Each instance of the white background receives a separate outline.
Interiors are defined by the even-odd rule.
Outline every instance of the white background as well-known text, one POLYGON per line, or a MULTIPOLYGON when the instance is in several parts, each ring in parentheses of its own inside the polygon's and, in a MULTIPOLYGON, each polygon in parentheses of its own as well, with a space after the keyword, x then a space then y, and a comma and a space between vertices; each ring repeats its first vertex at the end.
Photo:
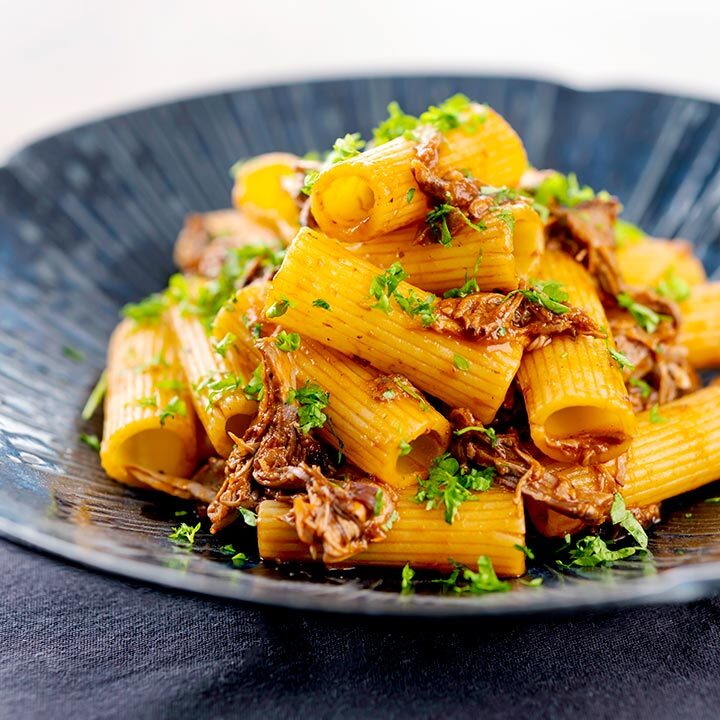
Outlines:
POLYGON ((71 124, 138 105, 202 91, 285 79, 403 71, 434 71, 487 72, 551 77, 579 86, 642 86, 720 99, 720 0, 612 0, 560 2, 549 0, 295 0, 0 0, 0 160, 28 141, 71 124))

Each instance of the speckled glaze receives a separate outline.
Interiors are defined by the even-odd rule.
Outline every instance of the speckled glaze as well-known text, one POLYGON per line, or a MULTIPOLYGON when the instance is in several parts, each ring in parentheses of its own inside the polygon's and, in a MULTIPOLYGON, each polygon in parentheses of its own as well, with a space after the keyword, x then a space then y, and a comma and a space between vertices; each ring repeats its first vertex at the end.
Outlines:
MULTIPOLYGON (((88 124, 35 143, 15 155, 0 172, 0 534, 94 567, 159 584, 225 597, 293 607, 359 613, 438 616, 520 614, 694 599, 720 588, 720 506, 704 503, 703 498, 720 492, 716 486, 668 504, 665 521, 652 533, 653 561, 626 561, 614 570, 563 575, 539 562, 530 572, 546 579, 539 589, 515 583, 511 592, 480 597, 452 597, 432 592, 429 582, 409 597, 398 594, 397 573, 325 573, 261 568, 238 571, 219 550, 219 542, 200 532, 193 552, 173 546, 166 537, 179 520, 195 521, 194 514, 175 516, 186 506, 116 485, 102 474, 96 453, 76 441, 81 431, 100 433, 100 418, 82 424, 80 410, 103 365, 106 344, 121 304, 163 287, 172 268, 171 247, 185 213, 228 206, 231 182, 227 169, 238 159, 271 150, 304 151, 327 148, 337 136, 354 129, 366 133, 384 116, 386 103, 395 98, 411 113, 459 91, 492 105, 521 133, 533 165, 576 172, 582 182, 617 193, 625 205, 625 217, 657 235, 689 238, 714 279, 720 278, 720 107, 709 102, 636 91, 582 92, 535 80, 471 77, 410 77, 330 81, 241 90, 179 101, 88 124), (62 355, 63 344, 82 350, 86 358, 80 364, 62 355)), ((229 541, 252 556, 255 549, 252 534, 240 529, 229 541)))

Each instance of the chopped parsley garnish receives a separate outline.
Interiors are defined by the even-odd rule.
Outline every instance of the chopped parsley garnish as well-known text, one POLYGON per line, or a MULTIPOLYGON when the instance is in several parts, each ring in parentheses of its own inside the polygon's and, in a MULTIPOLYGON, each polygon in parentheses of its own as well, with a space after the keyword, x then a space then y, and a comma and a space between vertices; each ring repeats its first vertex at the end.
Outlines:
POLYGON ((553 173, 543 180, 534 192, 534 198, 536 203, 548 209, 554 202, 567 207, 572 207, 595 198, 596 194, 594 190, 588 186, 580 186, 575 174, 571 173, 566 176, 560 173, 553 173))
POLYGON ((542 585, 544 581, 543 577, 539 576, 538 577, 534 577, 530 579, 520 579, 519 582, 523 585, 530 587, 538 587, 542 585))
POLYGON ((235 568, 241 568, 245 566, 248 562, 248 558, 246 554, 242 552, 237 552, 231 559, 232 563, 235 568))
POLYGON ((172 391, 179 393, 185 391, 185 384, 181 380, 174 378, 170 378, 166 379, 158 380, 155 384, 158 389, 172 391))
POLYGON ((353 157, 359 154, 365 146, 365 142, 361 137, 360 133, 349 133, 340 138, 338 138, 333 145, 333 147, 325 161, 329 165, 335 164, 353 157))
POLYGON ((392 311, 389 300, 395 293, 399 284, 408 276, 400 262, 395 262, 381 274, 373 278, 370 287, 370 295, 378 301, 373 307, 379 309, 389 315, 392 311))
POLYGON ((514 290, 507 295, 506 299, 511 297, 516 294, 522 294, 528 301, 536 303, 548 310, 556 314, 563 314, 569 311, 569 307, 567 304, 568 294, 564 287, 560 282, 552 280, 546 280, 530 279, 530 288, 514 290))
POLYGON ((96 434, 92 434, 80 433, 79 439, 89 447, 97 452, 101 451, 100 450, 100 441, 96 434))
POLYGON ((263 372, 262 366, 260 363, 255 369, 248 383, 243 388, 243 392, 246 398, 253 400, 259 401, 262 399, 264 391, 263 372))
POLYGON ((148 361, 135 368, 135 371, 139 373, 141 372, 152 371, 162 368, 168 368, 170 365, 161 350, 156 355, 152 356, 148 361))
POLYGON ((257 514, 251 510, 241 506, 240 505, 237 509, 246 525, 253 527, 257 526, 257 514))
POLYGON ((622 559, 632 556, 639 552, 647 552, 644 548, 637 546, 624 547, 614 550, 609 548, 606 542, 597 535, 591 535, 580 538, 572 548, 569 535, 568 534, 565 538, 565 545, 561 550, 568 550, 569 562, 557 560, 557 564, 562 567, 573 567, 590 568, 600 566, 607 567, 622 559))
POLYGON ((483 223, 476 223, 470 220, 466 214, 451 204, 444 203, 435 207, 434 209, 427 213, 425 221, 430 228, 436 241, 446 247, 451 246, 453 238, 447 223, 448 216, 454 213, 463 220, 464 223, 475 230, 481 232, 487 229, 483 223))
POLYGON ((464 298, 471 294, 479 292, 479 287, 475 278, 467 279, 462 286, 448 290, 443 295, 444 298, 464 298))
POLYGON ((413 586, 412 582, 415 575, 415 571, 411 568, 409 563, 406 563, 402 569, 401 578, 401 593, 405 595, 413 592, 413 586))
POLYGON ((499 204, 516 200, 523 197, 518 191, 508 188, 509 187, 482 186, 479 191, 484 195, 492 196, 496 204, 499 204))
POLYGON ((329 303, 325 300, 321 298, 317 298, 312 301, 312 306, 324 309, 330 311, 331 307, 329 303))
POLYGON ((82 410, 81 415, 82 419, 86 421, 92 417, 105 396, 107 389, 107 376, 106 371, 103 371, 100 376, 95 386, 91 392, 82 410))
POLYGON ((277 335, 275 341, 276 346, 282 351, 289 352, 297 350, 300 346, 301 342, 301 338, 299 334, 295 332, 288 333, 284 330, 281 330, 277 335))
POLYGON ((430 510, 443 505, 444 509, 445 521, 451 525, 458 513, 461 504, 467 500, 472 499, 472 492, 480 492, 489 489, 492 484, 495 474, 495 469, 489 468, 464 470, 460 466, 459 462, 448 452, 433 459, 427 479, 418 478, 419 489, 414 498, 417 502, 424 503, 426 509, 430 510))
POLYGON ((267 310, 265 314, 267 317, 272 319, 280 317, 286 313, 288 309, 295 306, 295 302, 285 296, 281 296, 281 298, 273 303, 267 310))
POLYGON ((121 315, 134 321, 141 324, 148 324, 158 322, 161 318, 167 308, 167 299, 163 293, 154 293, 138 303, 127 303, 121 310, 121 315))
POLYGON ((226 555, 233 555, 237 552, 232 544, 227 544, 219 548, 220 552, 226 555))
POLYGON ((643 528, 631 511, 626 508, 625 502, 623 496, 619 493, 615 493, 613 502, 611 508, 611 519, 613 524, 621 526, 633 538, 640 548, 645 549, 648 543, 648 536, 643 528))
POLYGON ((62 345, 62 352, 63 356, 75 362, 79 363, 84 361, 85 357, 83 352, 73 347, 66 345, 62 345))
POLYGON ((399 442, 400 455, 401 457, 409 454, 412 450, 411 444, 404 440, 399 442))
POLYGON ((188 545, 193 545, 194 543, 196 533, 200 530, 201 524, 198 522, 196 526, 191 526, 184 522, 180 526, 173 528, 169 536, 169 539, 179 544, 188 545))
POLYGON ((161 426, 164 426, 168 419, 175 419, 178 415, 183 417, 187 415, 187 408, 185 403, 179 396, 174 395, 160 412, 159 420, 161 426))
POLYGON ((291 390, 288 396, 288 402, 296 404, 298 411, 299 428, 303 434, 307 434, 314 428, 323 428, 328 418, 323 411, 329 403, 330 395, 318 385, 307 381, 303 387, 291 390))
POLYGON ((466 372, 470 369, 470 364, 468 360, 462 356, 456 353, 454 354, 453 363, 456 368, 461 371, 466 372))
POLYGON ((656 402, 651 408, 649 414, 649 419, 651 423, 656 424, 667 422, 667 418, 661 416, 659 411, 659 407, 656 402))
POLYGON ((510 590, 510 583, 499 580, 495 572, 490 558, 486 556, 480 556, 477 561, 478 571, 473 571, 458 563, 454 563, 454 569, 448 578, 432 581, 442 584, 445 589, 457 593, 482 594, 492 592, 505 592, 510 590))
POLYGON ((477 132, 486 119, 486 109, 483 105, 479 112, 474 110, 471 101, 464 95, 459 93, 452 96, 437 106, 431 106, 419 116, 420 124, 430 125, 439 131, 444 133, 454 129, 461 128, 468 133, 477 132))
POLYGON ((393 377, 394 384, 407 395, 419 402, 423 411, 428 407, 427 403, 423 397, 406 378, 393 377))
POLYGON ((411 203, 414 197, 416 190, 416 188, 412 187, 410 188, 409 188, 406 194, 406 201, 409 205, 411 203))
POLYGON ((382 489, 378 489, 376 493, 375 501, 374 506, 374 515, 375 517, 379 516, 382 512, 384 508, 384 495, 382 489))
POLYGON ((650 308, 637 302, 627 293, 622 293, 617 296, 617 301, 620 307, 628 310, 638 325, 651 335, 656 330, 661 321, 661 316, 650 308))
POLYGON ((461 436, 471 431, 483 432, 491 442, 491 447, 495 448, 498 441, 497 434, 494 428, 478 425, 476 426, 467 426, 459 430, 454 431, 454 436, 461 436))
POLYGON ((189 283, 186 277, 178 274, 174 275, 170 279, 166 297, 177 303, 184 314, 189 314, 198 317, 209 332, 216 315, 232 297, 237 289, 245 283, 248 271, 258 261, 261 267, 277 268, 284 258, 284 250, 271 248, 265 245, 247 245, 230 249, 216 278, 195 286, 189 283))
POLYGON ((712 497, 704 500, 705 503, 710 504, 720 504, 720 497, 712 497))
POLYGON ((515 543, 514 548, 525 555, 529 560, 535 560, 535 554, 529 547, 517 544, 515 543))
POLYGON ((629 245, 635 244, 645 237, 645 233, 637 226, 621 219, 617 219, 615 223, 615 244, 617 248, 623 248, 629 245))
POLYGON ((514 232, 515 226, 515 217, 512 211, 508 208, 504 208, 496 211, 496 215, 506 226, 510 232, 514 232))
POLYGON ((390 389, 386 389, 382 394, 383 399, 387 401, 388 401, 392 400, 396 398, 397 394, 394 390, 390 389))
POLYGON ((207 406, 208 411, 220 400, 227 394, 240 389, 246 383, 242 375, 237 375, 233 373, 228 373, 218 376, 210 376, 205 379, 194 386, 195 393, 206 392, 208 401, 207 406))
POLYGON ((319 177, 320 173, 318 170, 311 170, 305 175, 301 192, 309 197, 311 195, 313 187, 319 177))
POLYGON ((621 369, 633 369, 635 366, 624 354, 613 348, 608 345, 608 351, 613 360, 616 362, 621 369))
POLYGON ((137 400, 137 405, 143 408, 157 408, 158 406, 157 398, 153 396, 145 396, 147 397, 142 397, 137 400))
POLYGON ((651 386, 645 381, 641 379, 634 378, 630 378, 629 383, 631 386, 636 387, 640 390, 640 394, 643 399, 647 399, 651 395, 652 390, 651 386))
POLYGON ((666 272, 661 280, 660 280, 656 289, 659 294, 672 300, 679 303, 688 299, 691 295, 691 289, 689 284, 681 277, 677 274, 674 268, 666 272))
POLYGON ((412 139, 414 131, 418 124, 418 119, 411 115, 404 113, 399 104, 394 100, 387 106, 388 118, 373 130, 373 142, 375 146, 380 145, 402 136, 408 139, 412 139))
POLYGON ((214 350, 222 357, 226 357, 227 353, 230 348, 235 342, 238 338, 231 332, 227 332, 221 340, 217 341, 214 345, 214 350))
POLYGON ((411 289, 407 295, 403 295, 397 290, 394 292, 393 296, 398 305, 405 313, 411 317, 419 317, 423 327, 428 327, 438 320, 435 311, 435 303, 437 299, 435 295, 429 294, 423 299, 417 296, 414 290, 411 289))

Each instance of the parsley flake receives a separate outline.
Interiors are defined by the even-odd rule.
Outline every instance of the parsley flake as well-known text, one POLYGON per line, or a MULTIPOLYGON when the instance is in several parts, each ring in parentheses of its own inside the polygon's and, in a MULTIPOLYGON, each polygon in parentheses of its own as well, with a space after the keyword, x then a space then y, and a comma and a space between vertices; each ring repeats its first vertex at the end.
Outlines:
POLYGON ((96 434, 91 434, 81 433, 79 437, 80 440, 89 447, 99 453, 101 445, 99 440, 96 434))
POLYGON ((75 362, 80 363, 84 361, 85 357, 83 352, 73 347, 67 345, 63 345, 61 349, 63 356, 75 362))
POLYGON ((282 351, 289 352, 297 350, 300 346, 301 342, 301 338, 299 334, 295 332, 288 333, 284 330, 281 330, 277 335, 275 341, 276 346, 282 351))
POLYGON ((667 418, 661 416, 659 411, 659 407, 656 402, 651 408, 649 414, 649 419, 651 423, 656 424, 667 422, 667 418))
POLYGON ((659 294, 672 300, 679 303, 688 299, 691 295, 691 289, 689 284, 681 277, 677 273, 673 267, 667 271, 659 282, 656 289, 659 294))
POLYGON ((329 303, 325 300, 321 298, 317 298, 312 301, 312 306, 324 309, 330 311, 331 307, 329 303))
POLYGON ((255 369, 249 381, 243 388, 243 392, 246 398, 253 400, 259 401, 263 398, 264 390, 263 369, 260 363, 255 369))
POLYGON ((214 350, 222 357, 226 357, 227 353, 230 348, 235 342, 237 340, 237 336, 231 332, 227 332, 221 340, 217 341, 214 345, 214 350))
POLYGON ((623 496, 619 493, 615 493, 611 509, 611 519, 614 525, 618 525, 625 529, 631 537, 635 540, 639 547, 645 549, 648 543, 648 536, 643 528, 631 511, 626 508, 625 502, 623 496))
POLYGON ((127 303, 121 310, 121 315, 126 318, 133 320, 139 324, 151 324, 159 321, 167 308, 167 300, 164 294, 160 293, 154 293, 138 303, 127 303))
POLYGON ((624 354, 616 350, 608 345, 608 351, 613 360, 616 362, 621 369, 633 369, 635 366, 624 354))
POLYGON ((90 394, 81 412, 81 418, 86 421, 92 417, 104 398, 107 390, 107 372, 103 370, 96 384, 90 394))
POLYGON ((161 411, 159 417, 160 425, 163 427, 168 419, 175 419, 178 415, 183 417, 187 415, 187 408, 186 403, 178 396, 176 395, 172 397, 161 411))
POLYGON ((285 296, 281 296, 281 298, 270 305, 265 314, 267 317, 272 319, 280 317, 286 313, 289 308, 295 307, 296 303, 285 296))
POLYGON ((257 524, 257 514, 251 510, 241 506, 237 508, 245 524, 254 528, 257 524))
POLYGON ((528 301, 536 303, 548 310, 556 314, 563 314, 569 311, 569 306, 566 304, 569 296, 563 285, 559 282, 554 280, 547 280, 529 279, 530 288, 514 290, 506 295, 506 300, 516 294, 522 294, 528 301))
POLYGON ((442 584, 445 590, 457 593, 484 594, 491 592, 505 592, 510 590, 510 583, 499 580, 495 572, 490 558, 486 556, 479 556, 477 563, 477 572, 470 569, 458 563, 453 563, 455 567, 448 578, 432 581, 442 584))
POLYGON ((373 142, 375 146, 383 144, 401 136, 407 139, 411 139, 418 124, 418 119, 411 115, 405 113, 397 102, 393 101, 387 106, 388 118, 382 122, 373 131, 373 142))
POLYGON ((193 545, 195 540, 196 533, 200 530, 201 524, 197 523, 195 526, 191 526, 184 522, 180 526, 173 528, 169 536, 169 539, 178 544, 187 545, 193 545))
POLYGON ((413 579, 415 575, 415 571, 411 568, 409 563, 406 563, 402 569, 401 578, 401 594, 405 595, 413 593, 413 579))
POLYGON ((634 387, 636 387, 640 390, 640 394, 642 399, 646 399, 651 395, 652 389, 650 385, 646 381, 637 378, 631 377, 629 380, 629 384, 634 387))
POLYGON ((454 431, 454 436, 462 436, 468 432, 475 431, 484 433, 491 442, 491 447, 495 448, 498 441, 497 434, 494 428, 478 425, 476 426, 467 426, 459 430, 454 431))
POLYGON ((413 200, 416 190, 416 188, 412 187, 410 187, 407 192, 405 197, 408 204, 410 204, 413 200))
POLYGON ((472 492, 481 492, 489 489, 492 484, 495 474, 495 469, 489 468, 464 470, 460 466, 459 462, 448 452, 433 459, 427 479, 418 478, 418 484, 419 488, 414 498, 417 502, 425 504, 426 511, 443 505, 445 520, 448 524, 452 524, 458 513, 461 503, 472 499, 472 492))
POLYGON ((479 287, 475 278, 467 279, 462 286, 448 290, 443 295, 444 298, 464 298, 471 294, 479 292, 479 287))
POLYGON ((650 334, 654 333, 661 321, 661 316, 650 308, 637 302, 627 293, 622 293, 617 296, 617 301, 620 307, 627 309, 638 325, 650 334))
POLYGON ((517 544, 515 543, 514 548, 525 555, 529 560, 535 560, 535 554, 529 547, 517 544))
POLYGON ((454 356, 453 361, 455 368, 464 372, 468 371, 470 367, 470 364, 468 360, 462 356, 456 353, 454 356))
POLYGON ((408 455, 412 450, 411 444, 404 440, 399 442, 400 453, 399 453, 401 457, 408 455))
POLYGON ((303 434, 307 434, 314 428, 323 428, 328 418, 323 411, 329 403, 330 395, 318 385, 307 381, 303 387, 291 390, 288 396, 288 402, 296 404, 298 411, 299 428, 303 434))

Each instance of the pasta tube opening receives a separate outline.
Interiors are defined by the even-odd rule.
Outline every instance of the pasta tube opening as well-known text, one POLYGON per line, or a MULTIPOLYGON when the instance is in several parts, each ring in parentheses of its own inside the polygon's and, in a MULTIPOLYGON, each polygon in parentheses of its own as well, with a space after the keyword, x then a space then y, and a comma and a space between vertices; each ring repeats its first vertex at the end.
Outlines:
POLYGON ((431 430, 409 442, 410 451, 406 454, 399 456, 396 465, 397 474, 401 476, 411 476, 414 482, 419 474, 427 474, 427 469, 435 458, 444 452, 447 447, 447 436, 431 430))
POLYGON ((115 448, 114 462, 124 469, 129 466, 137 466, 155 472, 161 472, 169 475, 180 476, 187 472, 187 453, 182 439, 172 431, 161 428, 150 428, 132 434, 115 448))
POLYGON ((334 217, 335 222, 344 229, 351 230, 367 220, 375 203, 375 194, 370 183, 364 178, 358 175, 340 174, 340 176, 332 180, 325 189, 324 202, 326 211, 334 217))

